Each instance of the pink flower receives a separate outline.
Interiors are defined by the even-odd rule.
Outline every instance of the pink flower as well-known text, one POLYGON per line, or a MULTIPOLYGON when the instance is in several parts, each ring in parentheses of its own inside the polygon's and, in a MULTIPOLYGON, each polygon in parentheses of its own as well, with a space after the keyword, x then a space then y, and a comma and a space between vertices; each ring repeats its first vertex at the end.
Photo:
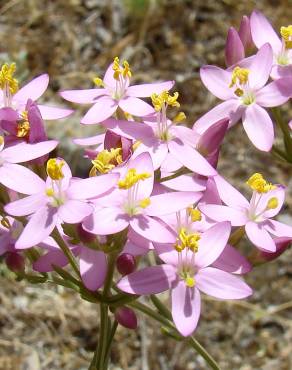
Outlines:
POLYGON ((250 19, 252 37, 255 45, 260 49, 265 43, 269 43, 271 45, 273 52, 273 67, 271 73, 271 78, 276 79, 283 77, 292 77, 292 49, 291 45, 292 33, 292 26, 285 27, 281 27, 280 34, 281 32, 281 39, 277 34, 270 23, 264 15, 256 10, 252 12, 250 19))
POLYGON ((156 294, 171 289, 171 294, 172 314, 173 320, 179 332, 184 336, 191 335, 196 328, 200 316, 201 306, 200 292, 202 292, 220 299, 239 299, 244 298, 252 294, 251 288, 239 278, 217 268, 210 267, 222 253, 226 245, 230 232, 230 225, 227 221, 215 225, 203 233, 199 237, 194 234, 183 235, 178 241, 176 245, 162 245, 156 246, 157 251, 164 264, 157 266, 149 267, 133 273, 122 278, 118 284, 119 289, 131 294, 156 294))
POLYGON ((230 221, 233 226, 244 226, 247 237, 255 246, 262 250, 270 252, 275 252, 277 248, 273 237, 292 237, 292 227, 271 219, 278 214, 283 204, 285 192, 284 187, 280 185, 272 185, 267 183, 260 174, 254 174, 247 182, 253 190, 253 194, 249 203, 245 197, 226 181, 222 177, 218 176, 214 177, 215 182, 220 196, 222 200, 226 205, 220 205, 208 204, 199 206, 200 210, 206 215, 217 222, 226 221, 230 221))
POLYGON ((40 157, 52 151, 57 146, 58 142, 54 140, 41 142, 34 144, 20 143, 4 149, 4 140, 2 136, 0 136, 0 182, 7 187, 21 193, 31 194, 30 192, 34 189, 26 179, 30 178, 31 170, 17 164, 18 163, 27 162, 40 157))
MULTIPOLYGON (((15 63, 8 65, 7 63, 2 66, 0 73, 0 107, 9 107, 14 109, 20 114, 25 111, 25 107, 29 99, 36 101, 47 89, 49 81, 49 77, 47 74, 43 74, 37 77, 19 89, 19 85, 18 80, 14 78, 16 67, 15 63)), ((37 104, 43 118, 44 119, 57 119, 66 117, 72 113, 72 110, 37 104)))
POLYGON ((7 213, 15 216, 23 216, 32 215, 16 243, 16 248, 23 249, 28 248, 41 242, 50 235, 56 225, 63 222, 74 224, 80 222, 94 210, 88 200, 95 197, 101 196, 114 187, 118 178, 118 174, 113 174, 85 179, 72 179, 72 174, 67 164, 61 159, 50 159, 47 164, 47 169, 48 177, 46 182, 32 172, 26 173, 26 178, 17 177, 14 184, 11 184, 11 189, 19 191, 21 184, 25 183, 25 188, 21 192, 29 196, 5 205, 5 209, 7 213))
POLYGON ((100 123, 114 114, 119 106, 123 111, 139 117, 147 115, 154 112, 152 107, 139 98, 148 97, 154 93, 159 93, 165 90, 171 89, 175 82, 170 81, 159 83, 135 85, 130 86, 131 71, 129 65, 126 61, 121 66, 118 58, 115 58, 113 63, 108 67, 103 80, 98 78, 94 80, 97 85, 104 88, 81 90, 71 90, 59 92, 64 99, 73 102, 83 104, 94 104, 82 119, 81 123, 86 124, 93 124, 100 123))
POLYGON ((215 66, 206 66, 202 67, 200 72, 202 81, 207 88, 218 98, 225 101, 214 108, 199 119, 194 126, 198 132, 202 133, 208 129, 215 121, 228 115, 230 119, 230 126, 234 125, 242 117, 243 126, 249 138, 256 147, 263 151, 269 151, 273 145, 274 137, 274 132, 273 123, 267 111, 263 108, 279 106, 289 100, 292 92, 292 78, 285 78, 272 82, 265 86, 271 72, 273 56, 272 50, 270 44, 264 44, 257 53, 250 64, 249 69, 237 66, 231 70, 224 70, 215 66))
POLYGON ((239 35, 237 31, 234 27, 230 27, 228 31, 225 48, 225 58, 226 64, 228 67, 233 65, 245 58, 245 50, 243 44, 239 35))
POLYGON ((86 218, 83 223, 85 230, 98 235, 104 235, 113 234, 123 230, 130 226, 136 233, 149 240, 159 242, 171 242, 175 240, 173 233, 156 217, 174 212, 187 206, 199 200, 202 194, 198 192, 175 192, 151 196, 153 188, 154 176, 153 165, 149 153, 142 153, 134 159, 129 161, 126 166, 116 170, 120 172, 120 179, 117 189, 107 197, 95 201, 95 210, 91 216, 86 218))

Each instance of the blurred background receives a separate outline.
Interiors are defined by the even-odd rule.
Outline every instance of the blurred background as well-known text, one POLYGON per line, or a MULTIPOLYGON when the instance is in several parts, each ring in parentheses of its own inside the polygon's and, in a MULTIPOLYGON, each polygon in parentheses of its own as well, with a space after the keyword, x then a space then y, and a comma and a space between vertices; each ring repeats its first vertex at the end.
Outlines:
MULTIPOLYGON (((26 81, 39 74, 49 72, 51 84, 43 99, 53 104, 70 105, 58 98, 59 89, 91 88, 93 76, 102 76, 107 66, 115 56, 128 60, 132 68, 134 82, 176 79, 175 89, 180 93, 180 102, 190 124, 218 102, 200 83, 199 68, 205 64, 216 64, 224 67, 224 48, 227 31, 230 26, 238 27, 243 14, 249 15, 254 8, 261 10, 272 22, 276 30, 292 23, 291 0, 188 0, 0 0, 0 62, 16 61, 19 81, 26 81)), ((96 344, 98 328, 98 309, 67 290, 46 285, 38 286, 15 282, 13 276, 2 266, 0 270, 0 370, 85 370, 96 344)), ((223 370, 292 370, 292 270, 291 249, 274 262, 258 267, 248 275, 247 281, 255 290, 253 297, 245 302, 223 302, 204 299, 200 323, 195 336, 218 361, 223 370)), ((160 327, 139 315, 139 329, 134 333, 120 327, 113 349, 113 370, 202 370, 207 368, 202 359, 181 343, 176 343, 161 334, 160 327)), ((219 172, 245 193, 244 181, 254 172, 261 172, 272 182, 282 183, 287 186, 287 201, 279 219, 292 225, 292 167, 277 161, 270 155, 261 153, 253 148, 239 124, 226 135, 219 163, 219 172)), ((87 108, 73 105, 76 112, 70 118, 47 124, 49 136, 62 140, 60 152, 72 165, 77 173, 86 173, 90 165, 84 160, 80 160, 82 153, 71 141, 72 137, 82 137, 97 133, 97 126, 86 127, 79 125, 80 118, 87 108)), ((282 107, 287 122, 292 118, 291 105, 282 107)))

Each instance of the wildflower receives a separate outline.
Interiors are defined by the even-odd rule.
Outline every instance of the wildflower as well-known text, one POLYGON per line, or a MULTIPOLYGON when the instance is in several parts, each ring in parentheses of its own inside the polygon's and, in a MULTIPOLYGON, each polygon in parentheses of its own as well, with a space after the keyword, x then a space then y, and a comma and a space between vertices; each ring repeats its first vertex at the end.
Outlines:
POLYGON ((144 116, 153 113, 153 108, 147 103, 139 98, 148 97, 154 93, 159 93, 164 90, 168 90, 173 86, 174 82, 170 81, 159 83, 135 85, 130 86, 130 79, 132 75, 128 62, 124 61, 122 66, 118 58, 116 57, 113 62, 108 68, 102 81, 99 77, 93 80, 98 88, 82 90, 74 90, 62 91, 60 94, 63 98, 69 101, 82 104, 94 104, 82 119, 81 123, 86 124, 93 124, 100 123, 114 114, 119 107, 125 112, 135 116, 144 116))

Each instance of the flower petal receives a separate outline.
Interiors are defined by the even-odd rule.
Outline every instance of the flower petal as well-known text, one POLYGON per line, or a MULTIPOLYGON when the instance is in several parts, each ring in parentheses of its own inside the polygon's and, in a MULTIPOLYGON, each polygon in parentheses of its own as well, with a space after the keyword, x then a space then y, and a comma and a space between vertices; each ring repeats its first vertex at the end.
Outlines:
POLYGON ((160 94, 161 92, 170 90, 173 86, 175 82, 173 81, 164 81, 166 82, 161 82, 145 84, 135 85, 129 86, 127 90, 127 95, 133 97, 148 97, 152 95, 153 93, 160 94))
POLYGON ((203 205, 199 205, 199 208, 203 214, 204 214, 211 219, 218 222, 227 221, 231 222, 232 227, 233 226, 240 226, 245 225, 248 220, 246 213, 244 210, 242 210, 231 208, 227 206, 211 204, 201 204, 203 205))
POLYGON ((176 239, 175 233, 169 230, 166 225, 160 222, 153 218, 143 215, 139 215, 130 219, 130 224, 134 231, 145 238, 151 241, 159 243, 175 243, 176 239))
POLYGON ((140 117, 148 115, 152 113, 154 113, 154 108, 150 105, 139 98, 134 97, 130 96, 127 96, 119 101, 119 106, 123 111, 131 114, 132 115, 140 117))
POLYGON ((268 220, 265 224, 265 229, 270 233, 275 236, 280 237, 285 237, 292 238, 292 227, 291 225, 287 225, 281 222, 279 222, 275 220, 268 220))
POLYGON ((107 93, 106 89, 102 89, 92 88, 94 89, 89 89, 71 90, 67 90, 59 92, 60 96, 64 98, 65 100, 76 103, 83 104, 88 104, 93 103, 96 98, 103 95, 107 95, 107 93))
POLYGON ((118 103, 110 97, 108 96, 102 96, 97 99, 95 103, 88 111, 82 119, 81 122, 83 124, 94 124, 99 123, 105 120, 111 116, 116 110, 118 106, 118 103))
POLYGON ((226 245, 230 235, 231 230, 231 226, 230 222, 222 222, 216 224, 208 229, 203 233, 199 242, 199 246, 195 261, 196 265, 201 268, 211 265, 222 253, 226 245))
POLYGON ((28 99, 37 100, 46 90, 48 86, 49 81, 49 77, 48 74, 43 74, 35 78, 21 88, 19 90, 13 97, 13 100, 17 101, 22 104, 26 104, 26 103, 28 99))
POLYGON ((248 297, 252 294, 252 289, 240 278, 224 271, 222 271, 212 267, 206 267, 206 268, 199 270, 195 277, 196 283, 197 288, 206 294, 221 299, 240 299, 248 297))
POLYGON ((196 192, 187 191, 185 192, 173 192, 162 194, 157 195, 150 197, 151 204, 145 209, 146 214, 150 216, 160 216, 173 213, 183 209, 193 204, 198 202, 202 196, 202 193, 196 192))
POLYGON ((40 208, 46 205, 47 203, 47 199, 44 193, 37 193, 39 194, 34 194, 7 204, 4 209, 9 214, 15 216, 22 216, 29 215, 35 212, 40 208))
POLYGON ((221 100, 225 100, 229 99, 233 97, 233 91, 229 87, 231 80, 231 72, 222 69, 216 66, 210 65, 205 65, 200 70, 200 76, 203 83, 210 92, 221 100))
POLYGON ((82 280, 86 288, 92 291, 95 291, 101 287, 104 283, 106 277, 107 269, 107 259, 105 253, 100 251, 96 251, 85 247, 82 247, 80 255, 80 272, 82 280))
POLYGON ((267 152, 271 150, 274 140, 274 130, 273 123, 267 111, 256 104, 254 104, 249 106, 245 111, 243 117, 243 126, 246 133, 251 141, 259 150, 267 152))
POLYGON ((41 115, 44 120, 54 120, 61 119, 67 117, 73 113, 74 112, 72 109, 68 109, 50 106, 48 106, 39 104, 37 105, 40 111, 41 115))
POLYGON ((265 223, 256 223, 251 221, 246 224, 245 228, 246 234, 249 240, 258 248, 272 252, 276 252, 276 247, 275 243, 272 238, 269 234, 265 227, 265 223))
POLYGON ((251 271, 252 267, 249 261, 242 255, 233 247, 232 246, 227 244, 220 256, 217 258, 215 262, 213 262, 212 266, 218 269, 223 270, 230 273, 237 274, 243 274, 247 273, 251 271))
POLYGON ((249 203, 245 197, 235 188, 228 182, 222 177, 218 175, 213 178, 217 188, 220 197, 223 202, 227 205, 234 208, 244 208, 248 209, 249 207, 249 203))
POLYGON ((54 270, 53 265, 59 266, 60 268, 64 267, 69 263, 67 258, 62 251, 63 250, 53 250, 39 257, 33 264, 33 269, 36 271, 45 273, 46 272, 50 272, 54 270))
POLYGON ((44 191, 45 187, 44 181, 37 175, 26 167, 17 164, 5 163, 0 169, 0 183, 13 190, 23 194, 29 194, 27 195, 33 194, 44 191))
POLYGON ((191 176, 187 175, 183 175, 173 179, 165 181, 162 182, 164 186, 165 186, 171 189, 181 191, 194 191, 198 192, 203 191, 206 189, 206 181, 195 176, 195 175, 191 176))
POLYGON ((129 222, 128 217, 124 214, 120 208, 110 207, 112 208, 104 208, 95 210, 92 215, 84 220, 83 225, 84 229, 92 233, 99 235, 107 235, 116 233, 127 228, 129 222))
POLYGON ((86 179, 82 179, 76 180, 71 183, 67 191, 67 195, 71 198, 76 199, 88 199, 93 198, 99 196, 113 188, 116 184, 119 177, 119 173, 115 173, 109 174, 102 175, 95 177, 91 177, 86 179))
POLYGON ((206 176, 213 176, 217 174, 217 172, 199 152, 187 145, 184 145, 182 141, 176 139, 169 142, 169 150, 174 157, 179 161, 186 167, 192 171, 201 175, 206 176))
POLYGON ((268 41, 271 45, 273 49, 274 53, 280 50, 282 45, 280 39, 267 19, 261 12, 256 10, 251 13, 250 21, 252 37, 254 43, 259 49, 263 45, 268 41))
POLYGON ((171 299, 172 305, 172 315, 174 323, 179 332, 185 337, 190 335, 193 333, 197 326, 200 315, 201 307, 201 302, 200 293, 198 289, 194 288, 188 288, 184 281, 179 281, 177 285, 172 289, 171 299))
POLYGON ((264 86, 268 80, 271 72, 273 61, 273 51, 269 43, 266 43, 259 49, 253 60, 249 69, 250 69, 249 83, 251 87, 256 89, 260 88, 264 86))
POLYGON ((57 209, 55 208, 45 206, 41 208, 32 215, 20 236, 18 240, 16 241, 15 248, 20 249, 24 249, 32 247, 38 244, 50 235, 57 223, 57 209))
POLYGON ((84 218, 90 215, 93 211, 93 206, 83 201, 75 200, 70 199, 72 200, 67 200, 63 205, 59 207, 58 214, 61 220, 67 223, 73 224, 77 223, 82 222, 84 218))
POLYGON ((125 276, 118 282, 117 287, 121 290, 127 293, 140 295, 155 294, 160 293, 167 290, 171 287, 172 282, 176 279, 176 273, 175 268, 169 265, 165 265, 161 265, 148 267, 125 276))
POLYGON ((260 106, 265 107, 274 107, 279 106, 283 104, 289 100, 292 95, 292 75, 291 73, 291 77, 283 78, 277 80, 272 82, 261 89, 256 93, 256 101, 260 106))

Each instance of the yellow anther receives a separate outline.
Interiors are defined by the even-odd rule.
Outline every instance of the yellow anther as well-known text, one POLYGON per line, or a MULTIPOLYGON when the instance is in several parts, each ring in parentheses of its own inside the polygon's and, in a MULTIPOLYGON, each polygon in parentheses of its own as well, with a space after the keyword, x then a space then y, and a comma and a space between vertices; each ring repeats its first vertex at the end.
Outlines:
POLYGON ((186 116, 184 112, 180 112, 174 117, 173 122, 174 123, 179 123, 186 119, 186 116))
POLYGON ((194 209, 190 207, 189 209, 188 207, 188 212, 191 218, 191 220, 192 222, 201 221, 202 217, 201 211, 197 209, 198 208, 194 209))
POLYGON ((175 249, 178 253, 180 253, 186 248, 184 246, 178 243, 177 244, 176 243, 174 247, 175 249))
POLYGON ((142 142, 138 140, 139 141, 136 141, 132 146, 134 152, 142 143, 142 142))
POLYGON ((102 79, 98 77, 94 77, 96 78, 93 78, 93 81, 96 86, 100 87, 104 87, 104 83, 102 79))
POLYGON ((275 189, 275 185, 272 184, 267 182, 260 173, 255 173, 250 177, 246 183, 248 185, 254 190, 258 192, 259 193, 266 193, 271 190, 274 189, 275 189))
POLYGON ((267 207, 265 208, 270 209, 275 209, 277 208, 279 203, 277 198, 275 197, 271 197, 273 198, 270 198, 267 204, 267 207))
MULTIPOLYGON (((94 160, 92 160, 93 167, 91 172, 95 169, 101 173, 106 174, 104 173, 108 173, 111 170, 117 165, 122 163, 121 148, 113 148, 109 150, 104 150, 99 153, 98 154, 94 160)), ((92 172, 93 176, 97 173, 93 174, 92 172)))
POLYGON ((11 228, 11 225, 8 218, 7 217, 3 217, 1 220, 1 225, 6 228, 9 229, 11 228))
POLYGON ((0 145, 1 147, 4 143, 4 137, 0 135, 0 145))
POLYGON ((126 60, 125 62, 124 60, 123 65, 124 68, 122 73, 124 78, 126 77, 130 77, 129 78, 133 75, 132 74, 129 63, 126 60))
POLYGON ((285 43, 285 47, 288 49, 292 49, 292 25, 290 25, 286 27, 281 27, 280 32, 283 39, 285 43))
POLYGON ((145 208, 149 206, 151 202, 150 199, 151 198, 145 198, 141 200, 140 199, 139 206, 144 209, 145 208))
POLYGON ((235 67, 232 73, 231 82, 229 86, 230 88, 234 86, 237 82, 241 85, 245 85, 248 81, 248 77, 250 72, 248 69, 241 68, 237 66, 238 67, 235 67))
POLYGON ((9 89, 10 94, 15 94, 18 90, 19 86, 18 84, 18 80, 13 77, 14 74, 16 69, 16 64, 14 63, 10 63, 12 64, 5 63, 2 67, 0 73, 0 89, 9 89))
POLYGON ((126 119, 128 120, 132 120, 133 118, 133 117, 130 113, 123 111, 125 112, 123 112, 126 119))
POLYGON ((62 167, 64 166, 65 162, 63 161, 59 161, 55 158, 51 158, 53 159, 49 159, 47 163, 47 173, 49 177, 53 180, 59 180, 63 179, 64 175, 62 171, 62 167))
POLYGON ((244 91, 242 89, 238 88, 234 91, 234 94, 239 97, 243 96, 244 95, 244 91))
POLYGON ((189 234, 187 233, 185 228, 182 228, 179 233, 176 245, 175 246, 175 250, 178 244, 182 249, 187 248, 194 252, 194 253, 198 251, 198 241, 201 239, 200 234, 196 233, 189 234))
POLYGON ((163 106, 167 106, 179 107, 180 105, 178 101, 177 100, 179 95, 178 92, 176 92, 171 96, 168 91, 163 91, 163 92, 159 94, 155 93, 151 95, 152 103, 154 107, 157 112, 161 110, 163 106))
POLYGON ((30 125, 28 119, 28 113, 27 111, 23 111, 20 115, 21 119, 17 124, 17 128, 16 135, 18 138, 22 138, 26 137, 29 133, 30 129, 30 125))
POLYGON ((144 181, 146 179, 151 177, 151 174, 147 173, 142 173, 138 174, 135 168, 131 168, 133 169, 129 169, 124 179, 123 179, 118 182, 118 185, 120 189, 128 189, 135 185, 136 183, 140 181, 144 181))
POLYGON ((187 287, 192 288, 195 286, 195 281, 194 277, 191 277, 189 276, 185 278, 185 283, 187 287))
POLYGON ((54 196, 54 194, 55 194, 53 189, 52 188, 48 188, 47 190, 46 188, 46 195, 50 197, 54 196))

